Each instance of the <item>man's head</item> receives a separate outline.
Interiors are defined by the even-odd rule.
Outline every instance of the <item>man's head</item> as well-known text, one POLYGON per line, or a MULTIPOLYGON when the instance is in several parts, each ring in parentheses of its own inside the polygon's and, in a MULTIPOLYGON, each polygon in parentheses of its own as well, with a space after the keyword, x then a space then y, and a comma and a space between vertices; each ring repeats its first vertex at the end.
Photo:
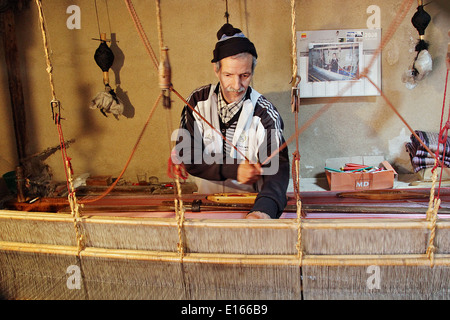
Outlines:
POLYGON ((254 57, 248 53, 241 53, 236 55, 224 58, 215 64, 214 65, 214 71, 220 82, 222 89, 222 93, 224 98, 227 103, 238 101, 242 98, 250 84, 253 73, 254 57))
POLYGON ((213 52, 213 56, 212 63, 214 63, 214 70, 221 84, 223 95, 227 103, 235 102, 242 98, 250 84, 254 69, 256 65, 257 53, 253 43, 246 38, 240 29, 235 28, 230 24, 227 23, 221 27, 217 34, 218 41, 213 52))

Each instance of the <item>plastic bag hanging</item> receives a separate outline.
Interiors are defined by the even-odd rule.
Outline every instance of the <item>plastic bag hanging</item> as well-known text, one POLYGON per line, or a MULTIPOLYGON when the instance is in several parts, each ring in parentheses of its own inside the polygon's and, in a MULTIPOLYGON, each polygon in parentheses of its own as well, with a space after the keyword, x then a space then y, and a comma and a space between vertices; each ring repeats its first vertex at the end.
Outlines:
POLYGON ((419 5, 416 12, 413 16, 411 20, 413 25, 419 33, 419 40, 415 47, 417 54, 414 60, 410 69, 406 71, 403 75, 403 82, 405 82, 407 88, 412 89, 417 86, 417 82, 423 79, 432 69, 432 58, 428 51, 429 44, 425 40, 425 30, 430 22, 432 18, 430 16, 424 9, 423 1, 419 0, 419 5))
POLYGON ((91 101, 90 109, 100 109, 103 115, 107 117, 107 113, 112 113, 116 118, 123 113, 124 108, 122 102, 118 98, 116 94, 109 84, 109 71, 114 61, 114 55, 112 51, 106 43, 106 34, 102 32, 101 37, 101 42, 99 46, 96 50, 94 55, 94 59, 97 64, 103 72, 103 82, 105 86, 105 90, 98 93, 91 101))

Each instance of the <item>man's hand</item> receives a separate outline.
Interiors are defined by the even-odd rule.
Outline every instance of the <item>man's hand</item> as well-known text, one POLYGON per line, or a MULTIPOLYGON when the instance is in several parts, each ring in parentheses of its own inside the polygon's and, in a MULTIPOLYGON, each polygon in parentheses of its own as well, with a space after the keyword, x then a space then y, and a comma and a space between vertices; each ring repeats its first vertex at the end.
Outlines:
POLYGON ((247 214, 248 215, 244 218, 249 219, 271 219, 271 217, 267 214, 263 212, 259 211, 254 211, 247 214))
POLYGON ((259 178, 262 173, 262 169, 259 163, 254 164, 250 164, 248 161, 244 161, 246 162, 240 164, 238 168, 237 175, 237 181, 244 184, 252 184, 257 182, 259 178))

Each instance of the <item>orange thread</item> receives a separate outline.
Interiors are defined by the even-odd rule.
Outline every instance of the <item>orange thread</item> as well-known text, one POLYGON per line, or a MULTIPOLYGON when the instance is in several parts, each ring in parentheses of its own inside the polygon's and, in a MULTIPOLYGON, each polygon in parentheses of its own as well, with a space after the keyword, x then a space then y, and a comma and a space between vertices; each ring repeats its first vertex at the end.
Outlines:
POLYGON ((163 93, 160 93, 154 105, 151 110, 151 111, 143 128, 134 147, 133 148, 131 153, 122 171, 118 177, 110 187, 102 194, 98 197, 94 199, 86 200, 77 201, 82 204, 91 203, 99 200, 105 197, 117 184, 125 172, 133 156, 136 151, 145 131, 146 131, 148 125, 161 98, 162 94, 163 93))

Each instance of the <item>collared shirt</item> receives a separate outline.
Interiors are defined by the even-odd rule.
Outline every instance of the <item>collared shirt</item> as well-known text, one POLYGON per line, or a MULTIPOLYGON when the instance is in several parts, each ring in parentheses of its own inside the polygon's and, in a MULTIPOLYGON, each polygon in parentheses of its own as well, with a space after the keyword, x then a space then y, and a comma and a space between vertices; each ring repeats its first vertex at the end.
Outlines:
POLYGON ((224 98, 223 99, 222 88, 221 86, 219 91, 218 98, 218 112, 223 123, 227 123, 232 119, 234 115, 238 113, 242 106, 246 96, 246 94, 244 94, 242 98, 238 101, 227 104, 224 98))

